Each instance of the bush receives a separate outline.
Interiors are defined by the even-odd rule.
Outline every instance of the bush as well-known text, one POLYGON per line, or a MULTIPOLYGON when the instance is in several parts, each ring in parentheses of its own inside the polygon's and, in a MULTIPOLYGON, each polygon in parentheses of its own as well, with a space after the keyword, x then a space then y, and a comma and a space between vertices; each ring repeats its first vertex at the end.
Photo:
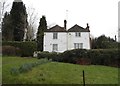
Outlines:
POLYGON ((11 68, 10 73, 11 71, 11 75, 18 75, 18 74, 27 72, 31 70, 32 70, 32 68, 37 66, 40 65, 50 62, 51 62, 51 60, 45 59, 40 59, 39 61, 32 63, 26 63, 22 65, 18 68, 11 68))
POLYGON ((37 59, 38 58, 39 59, 43 58, 52 59, 54 61, 58 61, 59 57, 57 53, 55 52, 50 52, 50 53, 46 51, 42 51, 44 52, 39 52, 38 55, 37 59))
POLYGON ((41 52, 38 54, 38 58, 43 58, 52 59, 54 61, 61 62, 72 63, 77 64, 88 65, 92 64, 93 65, 102 65, 111 66, 115 66, 117 67, 119 63, 118 62, 119 59, 118 54, 118 50, 116 49, 94 49, 90 50, 80 49, 76 49, 72 50, 66 51, 65 52, 57 54, 57 53, 41 52))
POLYGON ((13 68, 10 70, 12 75, 18 75, 20 73, 18 69, 17 68, 13 68))
POLYGON ((88 58, 90 58, 91 62, 91 64, 98 65, 105 65, 114 66, 118 66, 118 62, 117 64, 118 58, 118 50, 116 49, 97 49, 93 50, 89 50, 88 53, 88 58))
POLYGON ((10 41, 6 42, 2 42, 2 45, 5 46, 15 46, 13 47, 18 48, 22 51, 20 52, 22 57, 31 56, 33 56, 34 51, 38 50, 37 49, 36 42, 21 42, 13 41, 10 41))
POLYGON ((2 46, 2 55, 5 56, 21 56, 21 50, 20 49, 16 47, 16 48, 13 46, 2 46))
POLYGON ((20 73, 28 72, 28 71, 32 70, 32 66, 33 68, 32 64, 26 63, 27 64, 23 64, 22 67, 21 65, 19 69, 20 73))
POLYGON ((36 53, 38 54, 38 59, 43 58, 49 58, 50 55, 49 52, 43 51, 44 52, 40 52, 36 53))
POLYGON ((64 62, 73 63, 77 63, 77 61, 81 58, 86 58, 87 56, 87 50, 83 49, 73 49, 75 50, 71 50, 63 52, 60 56, 61 60, 64 62))

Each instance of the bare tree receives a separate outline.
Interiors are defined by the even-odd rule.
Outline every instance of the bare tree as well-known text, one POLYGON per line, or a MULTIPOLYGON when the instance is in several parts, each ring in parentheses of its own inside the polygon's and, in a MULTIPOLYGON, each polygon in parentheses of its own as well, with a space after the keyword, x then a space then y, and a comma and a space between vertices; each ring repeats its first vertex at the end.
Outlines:
POLYGON ((2 20, 6 11, 10 4, 7 3, 7 0, 1 0, 0 5, 0 31, 1 33, 2 24, 2 20))
POLYGON ((31 41, 35 38, 36 26, 36 21, 38 21, 37 15, 38 15, 35 11, 35 9, 33 8, 28 7, 27 9, 28 17, 28 25, 26 35, 26 40, 31 41))

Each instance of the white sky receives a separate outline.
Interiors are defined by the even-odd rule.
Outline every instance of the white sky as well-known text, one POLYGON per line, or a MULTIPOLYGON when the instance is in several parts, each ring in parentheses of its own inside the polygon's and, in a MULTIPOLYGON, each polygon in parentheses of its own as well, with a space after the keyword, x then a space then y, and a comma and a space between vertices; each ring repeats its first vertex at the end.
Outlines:
MULTIPOLYGON (((90 29, 90 33, 95 37, 97 37, 103 34, 104 34, 113 38, 116 34, 118 37, 118 1, 120 0, 22 0, 26 6, 26 8, 30 6, 33 8, 35 8, 36 13, 38 13, 38 19, 40 19, 44 14, 46 17, 46 18, 48 26, 51 26, 57 24, 61 26, 64 26, 64 19, 67 19, 67 27, 68 29, 74 25, 77 24, 83 27, 86 27, 86 23, 89 23, 90 29), (68 10, 68 12, 65 11, 68 10), (66 16, 67 13, 67 18, 66 16)), ((8 0, 9 2, 13 2, 13 0, 8 0)), ((39 24, 39 21, 36 21, 37 25, 39 24)))

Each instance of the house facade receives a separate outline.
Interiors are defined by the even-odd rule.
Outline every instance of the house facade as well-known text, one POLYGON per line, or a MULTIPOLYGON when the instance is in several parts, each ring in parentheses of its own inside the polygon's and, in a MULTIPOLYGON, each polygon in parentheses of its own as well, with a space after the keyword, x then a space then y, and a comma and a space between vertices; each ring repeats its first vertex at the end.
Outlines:
POLYGON ((120 27, 118 30, 118 41, 120 44, 120 27))
POLYGON ((78 25, 77 24, 70 28, 71 29, 66 30, 66 25, 67 21, 65 19, 64 23, 64 27, 62 27, 58 25, 56 25, 49 29, 44 32, 44 51, 55 52, 63 52, 67 50, 78 49, 90 49, 90 32, 88 24, 87 23, 87 27, 85 28, 82 27, 78 25))

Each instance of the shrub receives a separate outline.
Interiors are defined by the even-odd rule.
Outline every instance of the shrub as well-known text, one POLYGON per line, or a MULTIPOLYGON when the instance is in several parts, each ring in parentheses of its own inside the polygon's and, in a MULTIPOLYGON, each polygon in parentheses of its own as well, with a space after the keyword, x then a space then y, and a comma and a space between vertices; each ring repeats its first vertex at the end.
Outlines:
POLYGON ((43 58, 48 58, 50 56, 49 53, 50 52, 42 51, 44 52, 40 52, 36 53, 38 54, 38 59, 43 58))
POLYGON ((5 56, 21 56, 21 50, 19 48, 12 46, 2 46, 2 55, 5 56))
POLYGON ((52 59, 54 61, 63 62, 70 63, 88 65, 90 64, 95 65, 102 65, 111 66, 115 66, 117 67, 119 63, 118 62, 119 58, 118 54, 118 50, 116 49, 94 49, 90 50, 80 49, 76 49, 72 50, 69 50, 62 53, 58 53, 60 54, 56 53, 42 52, 40 52, 38 56, 40 56, 37 58, 43 58, 52 59))
POLYGON ((75 50, 71 50, 63 52, 60 56, 61 60, 61 61, 71 63, 77 63, 77 61, 81 58, 86 58, 87 56, 87 50, 83 49, 73 49, 75 50))
POLYGON ((37 66, 40 65, 50 62, 51 62, 51 60, 45 59, 40 59, 39 61, 32 63, 26 63, 22 65, 18 68, 12 68, 10 71, 12 75, 18 75, 20 73, 24 73, 29 71, 33 69, 32 68, 37 66))
POLYGON ((17 68, 13 68, 10 70, 12 75, 18 75, 20 73, 18 69, 17 68))
POLYGON ((24 57, 29 56, 33 56, 34 51, 38 50, 37 49, 36 42, 23 42, 13 41, 10 41, 6 42, 2 42, 2 45, 5 46, 15 46, 13 47, 18 48, 22 51, 20 53, 22 54, 20 55, 24 57))
POLYGON ((32 65, 28 63, 25 63, 27 64, 23 64, 22 67, 21 65, 19 69, 20 73, 27 72, 31 70, 32 70, 32 65))
POLYGON ((55 52, 49 52, 51 53, 44 51, 43 52, 39 52, 38 55, 37 59, 38 58, 39 59, 43 58, 52 59, 54 61, 58 61, 59 57, 57 53, 55 52))
POLYGON ((91 64, 98 65, 106 65, 113 66, 113 65, 117 66, 119 64, 117 63, 118 57, 118 50, 116 49, 96 49, 94 50, 89 50, 88 53, 88 58, 90 58, 91 62, 91 64))

